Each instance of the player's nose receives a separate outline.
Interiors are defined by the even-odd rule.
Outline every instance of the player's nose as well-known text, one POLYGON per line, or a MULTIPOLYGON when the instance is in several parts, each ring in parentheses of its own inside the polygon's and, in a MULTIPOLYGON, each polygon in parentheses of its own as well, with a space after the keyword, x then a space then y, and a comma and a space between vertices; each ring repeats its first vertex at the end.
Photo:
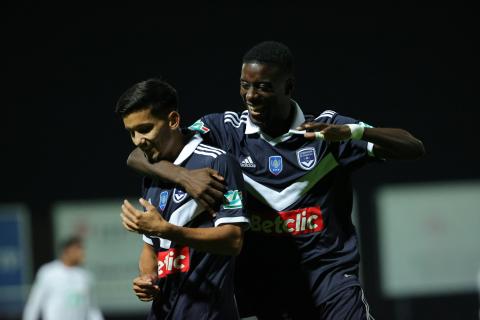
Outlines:
POLYGON ((144 136, 137 132, 135 132, 133 139, 134 144, 138 147, 142 147, 140 146, 144 145, 146 140, 144 136))
POLYGON ((252 87, 254 86, 250 86, 246 92, 245 96, 245 100, 248 102, 252 103, 254 100, 256 96, 256 90, 252 87))

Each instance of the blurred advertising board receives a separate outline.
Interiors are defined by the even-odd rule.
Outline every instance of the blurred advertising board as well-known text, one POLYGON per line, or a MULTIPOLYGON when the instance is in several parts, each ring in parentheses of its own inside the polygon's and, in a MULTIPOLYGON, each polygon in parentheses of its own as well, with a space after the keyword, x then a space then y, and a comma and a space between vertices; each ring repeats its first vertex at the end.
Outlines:
POLYGON ((31 249, 30 226, 29 212, 26 206, 22 204, 0 204, 0 318, 10 316, 17 316, 21 314, 25 300, 28 294, 29 285, 32 277, 32 267, 31 263, 32 255, 31 249))
POLYGON ((392 185, 383 187, 376 193, 382 291, 387 297, 397 297, 475 292, 477 288, 477 275, 480 265, 480 182, 438 182, 426 184, 392 185))

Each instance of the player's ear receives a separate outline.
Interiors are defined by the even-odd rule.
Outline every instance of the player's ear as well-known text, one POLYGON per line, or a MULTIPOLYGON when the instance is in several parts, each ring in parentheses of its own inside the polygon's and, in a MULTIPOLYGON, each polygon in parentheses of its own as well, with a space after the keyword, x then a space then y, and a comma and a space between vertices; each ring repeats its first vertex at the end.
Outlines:
POLYGON ((288 78, 286 81, 285 90, 285 94, 290 96, 294 93, 293 92, 295 86, 295 82, 294 78, 288 78))
POLYGON ((171 111, 168 115, 168 117, 169 125, 172 130, 175 130, 179 128, 180 126, 180 114, 176 111, 171 111))

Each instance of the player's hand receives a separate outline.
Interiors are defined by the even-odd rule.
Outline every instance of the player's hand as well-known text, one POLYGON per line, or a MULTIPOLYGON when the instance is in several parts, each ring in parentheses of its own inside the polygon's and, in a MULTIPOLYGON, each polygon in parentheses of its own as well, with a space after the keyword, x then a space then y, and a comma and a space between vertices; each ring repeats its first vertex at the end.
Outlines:
POLYGON ((138 200, 142 206, 147 210, 145 212, 141 211, 132 206, 128 200, 124 200, 122 207, 122 212, 121 217, 124 228, 132 232, 136 232, 141 234, 154 235, 160 236, 165 230, 168 225, 168 223, 162 216, 154 206, 142 198, 138 200))
POLYGON ((195 199, 212 215, 218 212, 219 208, 222 203, 224 195, 226 191, 226 187, 224 184, 224 179, 216 170, 209 168, 201 168, 203 169, 187 170, 185 171, 180 183, 187 193, 195 199))
POLYGON ((347 140, 351 138, 351 133, 350 128, 346 125, 338 125, 321 123, 311 122, 305 122, 300 126, 295 129, 300 130, 308 130, 304 135, 305 138, 311 140, 318 139, 322 139, 328 141, 342 141, 347 140))
POLYGON ((143 276, 136 277, 133 281, 133 285, 132 287, 135 294, 141 301, 150 301, 160 296, 160 290, 159 286, 155 283, 157 279, 156 275, 141 275, 143 276))

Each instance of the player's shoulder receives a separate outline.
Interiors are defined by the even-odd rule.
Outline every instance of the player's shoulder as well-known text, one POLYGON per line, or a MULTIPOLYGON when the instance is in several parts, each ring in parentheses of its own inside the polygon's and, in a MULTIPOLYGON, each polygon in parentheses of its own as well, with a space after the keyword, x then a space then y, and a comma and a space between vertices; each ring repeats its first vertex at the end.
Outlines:
POLYGON ((223 121, 225 125, 226 128, 232 128, 239 129, 246 124, 248 117, 248 110, 241 111, 243 112, 225 111, 223 114, 223 121))
POLYGON ((200 143, 197 147, 194 152, 196 158, 197 164, 200 164, 204 166, 209 166, 213 168, 228 167, 233 165, 237 166, 238 164, 236 161, 235 157, 231 154, 220 148, 214 147, 208 144, 200 143))
POLYGON ((227 154, 225 153, 227 152, 220 148, 214 147, 210 145, 202 143, 200 143, 193 152, 198 158, 207 159, 211 161, 221 156, 227 154))
POLYGON ((241 112, 230 111, 226 111, 222 113, 213 113, 205 115, 188 128, 191 130, 199 132, 203 135, 213 129, 218 130, 230 132, 239 131, 243 131, 245 127, 247 120, 249 111, 245 110, 241 112))
POLYGON ((342 115, 340 114, 336 111, 329 109, 323 111, 311 121, 324 123, 335 124, 340 124, 355 123, 359 121, 355 119, 348 116, 342 115))
POLYGON ((334 110, 330 109, 327 109, 323 111, 315 118, 318 119, 324 119, 333 118, 338 115, 338 112, 334 110))
POLYGON ((335 120, 335 118, 339 116, 339 115, 336 111, 329 109, 328 109, 314 115, 305 115, 305 120, 308 121, 314 122, 331 123, 335 120))

